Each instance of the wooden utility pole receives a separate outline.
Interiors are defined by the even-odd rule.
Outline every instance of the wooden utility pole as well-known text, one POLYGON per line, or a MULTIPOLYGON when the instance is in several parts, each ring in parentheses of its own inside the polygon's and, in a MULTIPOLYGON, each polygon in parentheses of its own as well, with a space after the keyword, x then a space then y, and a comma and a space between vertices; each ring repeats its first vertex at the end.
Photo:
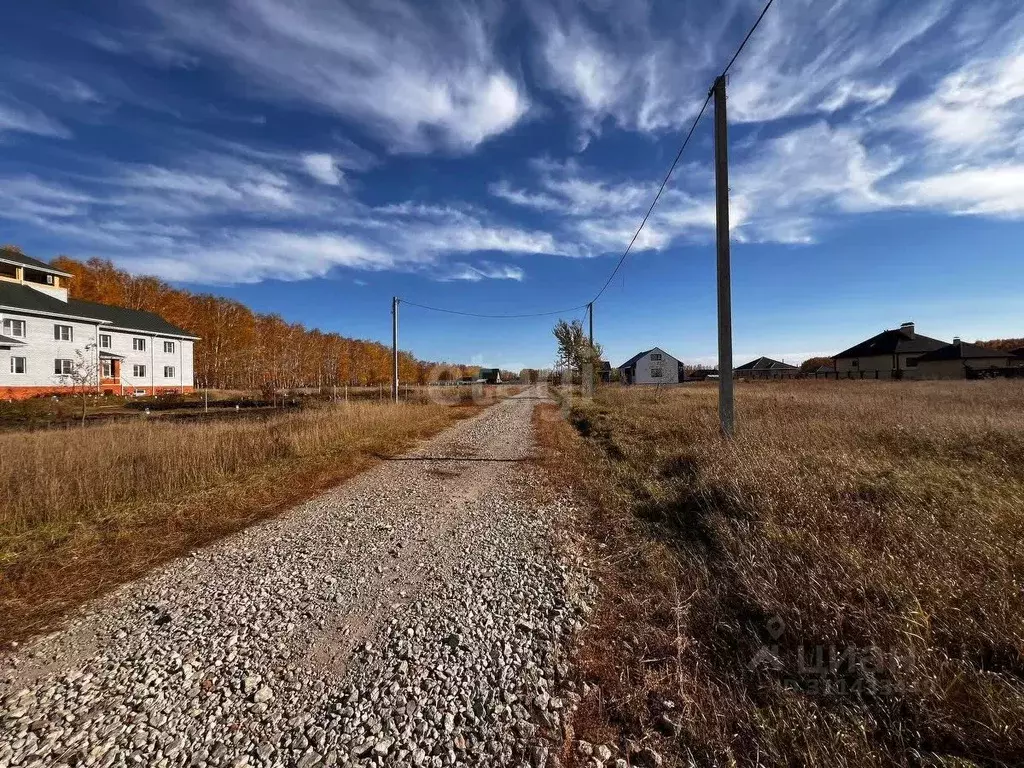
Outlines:
POLYGON ((731 304, 731 272, 728 175, 728 131, 726 101, 726 79, 724 75, 717 78, 714 82, 716 201, 718 332, 719 352, 718 360, 719 374, 719 411, 721 431, 727 437, 733 436, 735 427, 731 304))
POLYGON ((399 297, 393 297, 392 307, 393 331, 392 356, 392 399, 396 404, 399 400, 399 368, 398 345, 398 317, 399 297))

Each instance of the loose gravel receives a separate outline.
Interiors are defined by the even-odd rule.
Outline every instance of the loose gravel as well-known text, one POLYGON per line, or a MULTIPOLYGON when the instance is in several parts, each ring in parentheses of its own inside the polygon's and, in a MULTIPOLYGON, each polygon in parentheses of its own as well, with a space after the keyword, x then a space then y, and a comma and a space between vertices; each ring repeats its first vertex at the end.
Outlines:
POLYGON ((530 416, 536 395, 507 399, 406 455, 384 463, 343 486, 280 517, 183 558, 89 606, 60 631, 0 656, 0 766, 315 766, 556 766, 566 717, 578 699, 568 675, 567 652, 594 595, 579 566, 557 542, 557 530, 576 512, 570 499, 537 502, 538 470, 527 462, 533 449, 530 416))

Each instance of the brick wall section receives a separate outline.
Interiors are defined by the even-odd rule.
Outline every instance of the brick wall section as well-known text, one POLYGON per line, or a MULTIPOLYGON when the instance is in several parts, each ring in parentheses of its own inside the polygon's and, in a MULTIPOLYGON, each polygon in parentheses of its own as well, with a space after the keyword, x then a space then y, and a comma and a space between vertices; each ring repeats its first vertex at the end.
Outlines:
MULTIPOLYGON (((0 386, 0 400, 22 400, 37 397, 48 397, 52 396, 65 397, 78 395, 81 391, 68 387, 14 387, 0 386)), ((176 394, 181 392, 190 393, 194 391, 194 387, 188 386, 183 388, 175 387, 139 387, 140 390, 144 389, 146 395, 176 394)), ((120 395, 120 386, 106 386, 101 389, 101 394, 106 390, 110 390, 110 394, 120 395)))

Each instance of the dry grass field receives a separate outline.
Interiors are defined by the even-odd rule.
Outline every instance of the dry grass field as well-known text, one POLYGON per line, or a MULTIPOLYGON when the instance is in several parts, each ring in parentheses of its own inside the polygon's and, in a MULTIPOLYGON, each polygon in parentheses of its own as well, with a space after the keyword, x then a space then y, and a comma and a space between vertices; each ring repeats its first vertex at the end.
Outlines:
POLYGON ((171 558, 273 514, 338 483, 372 463, 377 455, 393 455, 479 409, 470 403, 397 404, 361 403, 322 405, 265 417, 182 423, 142 419, 93 426, 0 434, 0 638, 11 638, 42 630, 68 609, 171 558))
POLYGON ((663 390, 605 387, 593 402, 573 405, 568 425, 552 411, 536 420, 551 468, 582 488, 597 503, 590 531, 605 598, 581 657, 584 677, 596 685, 576 717, 577 738, 655 748, 669 765, 732 766, 1004 766, 1024 763, 1024 382, 794 382, 737 384, 738 435, 733 442, 718 437, 716 388, 710 385, 663 390))

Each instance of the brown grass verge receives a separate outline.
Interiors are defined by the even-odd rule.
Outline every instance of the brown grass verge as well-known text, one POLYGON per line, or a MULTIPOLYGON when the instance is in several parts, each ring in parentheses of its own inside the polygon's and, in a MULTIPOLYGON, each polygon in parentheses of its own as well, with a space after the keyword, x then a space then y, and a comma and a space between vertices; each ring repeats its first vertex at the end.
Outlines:
POLYGON ((578 737, 592 741, 654 747, 669 765, 776 766, 1003 766, 1024 762, 1024 388, 1017 382, 791 382, 738 387, 738 436, 728 443, 718 437, 714 387, 661 390, 606 388, 591 403, 575 403, 569 421, 538 415, 537 428, 549 470, 584 491, 595 504, 589 530, 604 598, 581 650, 581 675, 596 688, 582 703, 573 726, 578 737))
POLYGON ((46 630, 74 607, 166 561, 279 512, 345 480, 374 463, 377 456, 397 455, 415 442, 481 410, 479 406, 352 404, 310 409, 269 418, 183 424, 157 422, 103 425, 91 428, 0 435, 0 639, 15 639, 46 630))

